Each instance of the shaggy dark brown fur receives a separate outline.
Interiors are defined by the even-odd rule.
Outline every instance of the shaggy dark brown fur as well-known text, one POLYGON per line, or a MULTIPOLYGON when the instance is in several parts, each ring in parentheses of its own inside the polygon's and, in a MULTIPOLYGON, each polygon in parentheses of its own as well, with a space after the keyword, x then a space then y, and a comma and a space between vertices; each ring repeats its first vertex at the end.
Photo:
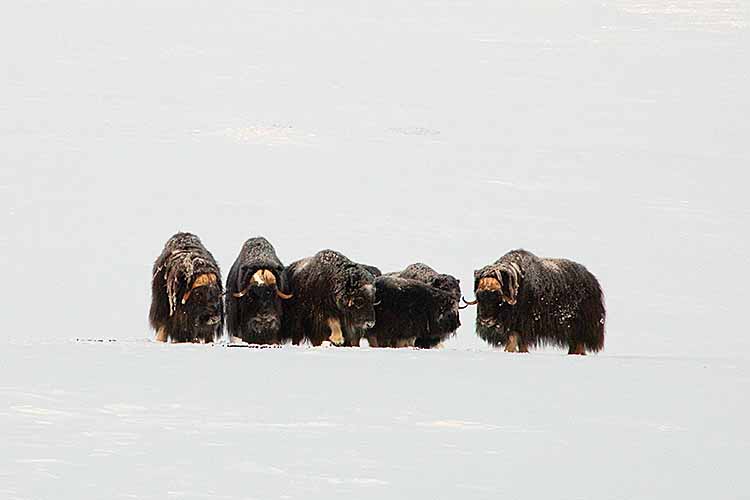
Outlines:
POLYGON ((149 317, 151 326, 156 330, 158 339, 176 342, 213 342, 222 334, 224 318, 220 269, 212 255, 203 245, 198 237, 189 233, 177 233, 167 241, 163 250, 153 266, 152 279, 152 300, 149 317))
POLYGON ((584 354, 588 351, 597 352, 603 348, 606 314, 602 290, 596 278, 583 266, 570 260, 540 258, 525 250, 516 250, 508 253, 494 263, 476 271, 474 289, 478 303, 477 322, 477 334, 491 345, 506 345, 506 350, 524 352, 530 347, 549 345, 569 348, 569 354, 584 354))
POLYGON ((451 294, 418 280, 387 275, 379 277, 375 280, 377 305, 375 307, 376 319, 375 326, 368 333, 368 341, 372 347, 398 347, 415 346, 418 340, 442 339, 454 332, 458 326, 457 303, 451 294))
POLYGON ((351 345, 358 345, 362 335, 374 325, 375 319, 373 304, 375 295, 374 276, 367 268, 350 260, 343 255, 332 250, 323 250, 314 256, 295 262, 286 268, 289 290, 293 297, 285 303, 285 319, 282 326, 282 340, 289 340, 298 345, 304 338, 316 346, 328 340, 336 344, 351 345))
POLYGON ((276 254, 274 247, 263 236, 246 240, 227 277, 226 295, 227 327, 229 334, 252 344, 279 344, 279 336, 283 315, 283 301, 286 297, 286 280, 284 267, 276 254))
POLYGON ((436 317, 440 316, 444 319, 439 322, 441 328, 420 328, 416 330, 417 334, 413 344, 418 348, 431 348, 435 347, 454 335, 460 325, 459 312, 459 305, 461 294, 459 280, 450 275, 439 273, 429 266, 423 263, 416 263, 408 266, 402 271, 387 274, 391 276, 416 280, 449 294, 453 300, 449 302, 444 301, 442 296, 436 295, 432 296, 434 300, 427 300, 422 303, 423 307, 430 309, 429 314, 436 317))

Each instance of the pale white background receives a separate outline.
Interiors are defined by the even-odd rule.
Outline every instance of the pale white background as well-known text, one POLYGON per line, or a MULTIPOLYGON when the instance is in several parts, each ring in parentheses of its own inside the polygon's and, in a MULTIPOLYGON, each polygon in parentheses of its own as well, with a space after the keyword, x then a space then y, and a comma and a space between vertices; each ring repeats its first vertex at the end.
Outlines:
POLYGON ((0 288, 6 348, 0 349, 0 498, 498 498, 745 498, 750 492, 743 465, 750 435, 746 432, 750 337, 746 324, 750 209, 746 201, 750 97, 750 5, 741 1, 578 1, 478 2, 14 2, 4 7, 0 25, 0 249, 4 286, 0 288), (516 357, 488 350, 473 334, 473 310, 465 311, 459 333, 441 352, 293 349, 256 351, 146 343, 150 268, 167 238, 179 229, 198 233, 226 273, 245 238, 261 234, 272 240, 285 264, 328 247, 389 272, 419 260, 456 275, 470 296, 472 271, 515 247, 582 262, 601 279, 610 313, 604 353, 575 360, 554 351, 516 357), (115 345, 72 344, 74 338, 114 338, 115 345))

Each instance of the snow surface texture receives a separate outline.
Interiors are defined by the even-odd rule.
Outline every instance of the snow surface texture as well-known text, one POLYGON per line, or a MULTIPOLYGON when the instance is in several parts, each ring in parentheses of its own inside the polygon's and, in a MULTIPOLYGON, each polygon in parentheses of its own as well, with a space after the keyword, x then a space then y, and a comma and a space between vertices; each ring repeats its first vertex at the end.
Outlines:
POLYGON ((0 351, 0 498, 517 498, 746 498, 750 485, 742 467, 748 447, 749 339, 745 320, 750 212, 747 201, 750 89, 750 7, 746 1, 550 1, 515 2, 273 2, 12 2, 0 18, 0 249, 6 286, 1 288, 6 347, 0 351), (146 341, 150 270, 166 239, 179 229, 197 233, 226 274, 245 238, 264 234, 286 264, 327 247, 388 272, 420 260, 458 277, 469 296, 472 272, 515 247, 582 262, 599 278, 607 295, 608 329, 603 354, 572 359, 557 351, 518 356, 488 350, 473 334, 473 308, 462 312, 463 327, 442 351, 266 349, 157 345, 146 341), (119 339, 109 344, 70 343, 75 337, 119 339))

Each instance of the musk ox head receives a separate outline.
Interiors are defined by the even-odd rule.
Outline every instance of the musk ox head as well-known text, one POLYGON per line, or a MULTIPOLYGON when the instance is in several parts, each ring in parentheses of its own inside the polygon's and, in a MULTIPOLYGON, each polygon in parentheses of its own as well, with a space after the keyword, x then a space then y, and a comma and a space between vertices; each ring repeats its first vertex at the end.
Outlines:
POLYGON ((283 286, 272 271, 265 269, 259 269, 247 267, 243 267, 237 276, 236 289, 241 291, 231 294, 234 298, 242 302, 247 311, 243 316, 246 323, 241 331, 248 331, 252 339, 275 338, 278 334, 281 327, 282 309, 282 300, 286 300, 292 297, 281 290, 283 286))
POLYGON ((375 296, 374 275, 363 266, 355 264, 344 268, 341 281, 335 292, 336 307, 347 317, 351 325, 356 328, 369 329, 375 325, 375 312, 374 308, 375 296))
POLYGON ((452 332, 458 329, 460 325, 459 312, 459 307, 461 295, 460 288, 460 282, 455 277, 445 274, 435 274, 429 281, 430 286, 434 288, 437 293, 435 299, 435 303, 438 304, 438 314, 436 318, 436 326, 440 332, 452 332))
POLYGON ((477 320, 482 326, 491 327, 496 325, 501 307, 511 307, 517 304, 519 289, 523 280, 523 273, 519 265, 514 262, 502 262, 502 263, 486 267, 475 271, 475 291, 476 301, 466 302, 467 305, 478 304, 477 320))
POLYGON ((359 264, 363 267, 371 274, 376 278, 382 276, 382 272, 381 271, 378 267, 370 265, 363 264, 359 264))
POLYGON ((457 302, 460 300, 461 291, 460 293, 460 281, 454 277, 450 275, 444 274, 439 274, 433 278, 431 285, 437 288, 445 291, 451 294, 457 302))
POLYGON ((212 273, 198 274, 180 298, 180 306, 176 312, 187 317, 187 323, 199 328, 212 327, 220 323, 222 318, 222 291, 217 275, 212 273))
POLYGON ((453 294, 437 288, 433 288, 433 294, 434 302, 437 306, 435 318, 434 317, 436 331, 442 332, 452 332, 458 329, 460 325, 459 312, 459 301, 455 298, 453 294))

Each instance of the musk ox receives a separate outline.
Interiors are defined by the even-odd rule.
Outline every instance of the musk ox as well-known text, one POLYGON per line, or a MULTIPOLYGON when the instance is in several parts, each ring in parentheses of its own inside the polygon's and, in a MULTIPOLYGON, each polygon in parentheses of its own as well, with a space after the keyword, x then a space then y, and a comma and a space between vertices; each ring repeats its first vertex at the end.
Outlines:
POLYGON ((381 271, 378 267, 370 265, 365 264, 361 264, 365 269, 373 275, 373 277, 377 277, 382 276, 382 272, 381 271))
POLYGON ((603 300, 603 293, 597 280, 584 266, 568 260, 540 258, 525 250, 516 250, 508 253, 494 263, 476 271, 474 287, 476 300, 467 304, 478 304, 476 328, 479 336, 492 345, 504 344, 506 352, 528 352, 529 347, 549 345, 569 348, 568 353, 584 355, 587 351, 597 352, 603 349, 606 311, 603 300))
POLYGON ((452 276, 447 274, 443 274, 439 273, 429 266, 423 263, 415 263, 408 266, 402 271, 395 273, 388 273, 392 275, 397 275, 403 278, 414 279, 418 280, 422 282, 450 293, 456 297, 456 302, 460 301, 461 293, 459 280, 452 276))
POLYGON ((160 341, 185 342, 212 342, 222 334, 224 320, 222 282, 219 267, 211 254, 203 245, 198 237, 189 233, 177 233, 169 239, 153 267, 152 278, 152 300, 149 317, 151 326, 156 330, 156 339, 160 341))
MULTIPOLYGON (((429 266, 423 263, 416 263, 408 266, 402 271, 390 274, 404 278, 417 280, 444 291, 450 294, 454 300, 450 307, 451 315, 451 321, 446 320, 444 324, 447 329, 443 330, 436 330, 434 329, 429 332, 424 332, 415 339, 415 347, 426 348, 431 348, 438 345, 454 334, 460 325, 458 310, 467 306, 459 306, 461 296, 460 281, 451 275, 439 273, 429 266)), ((447 315, 448 310, 445 310, 441 313, 447 315)))
POLYGON ((415 346, 418 342, 427 343, 432 347, 455 331, 459 325, 457 311, 458 303, 452 294, 418 280, 404 278, 394 275, 385 275, 375 279, 377 301, 375 307, 376 321, 374 327, 366 334, 371 347, 400 347, 415 346))
POLYGON ((298 344, 305 338, 317 347, 327 340, 336 345, 359 345, 360 338, 375 324, 374 300, 375 296, 374 277, 371 270, 350 260, 342 254, 332 250, 323 250, 312 256, 293 263, 286 269, 289 288, 292 298, 285 303, 285 316, 282 328, 282 338, 298 344))
POLYGON ((285 293, 286 288, 284 267, 276 254, 274 247, 263 236, 246 240, 227 277, 226 300, 227 327, 229 334, 251 344, 278 344, 283 312, 282 301, 292 297, 285 293))

